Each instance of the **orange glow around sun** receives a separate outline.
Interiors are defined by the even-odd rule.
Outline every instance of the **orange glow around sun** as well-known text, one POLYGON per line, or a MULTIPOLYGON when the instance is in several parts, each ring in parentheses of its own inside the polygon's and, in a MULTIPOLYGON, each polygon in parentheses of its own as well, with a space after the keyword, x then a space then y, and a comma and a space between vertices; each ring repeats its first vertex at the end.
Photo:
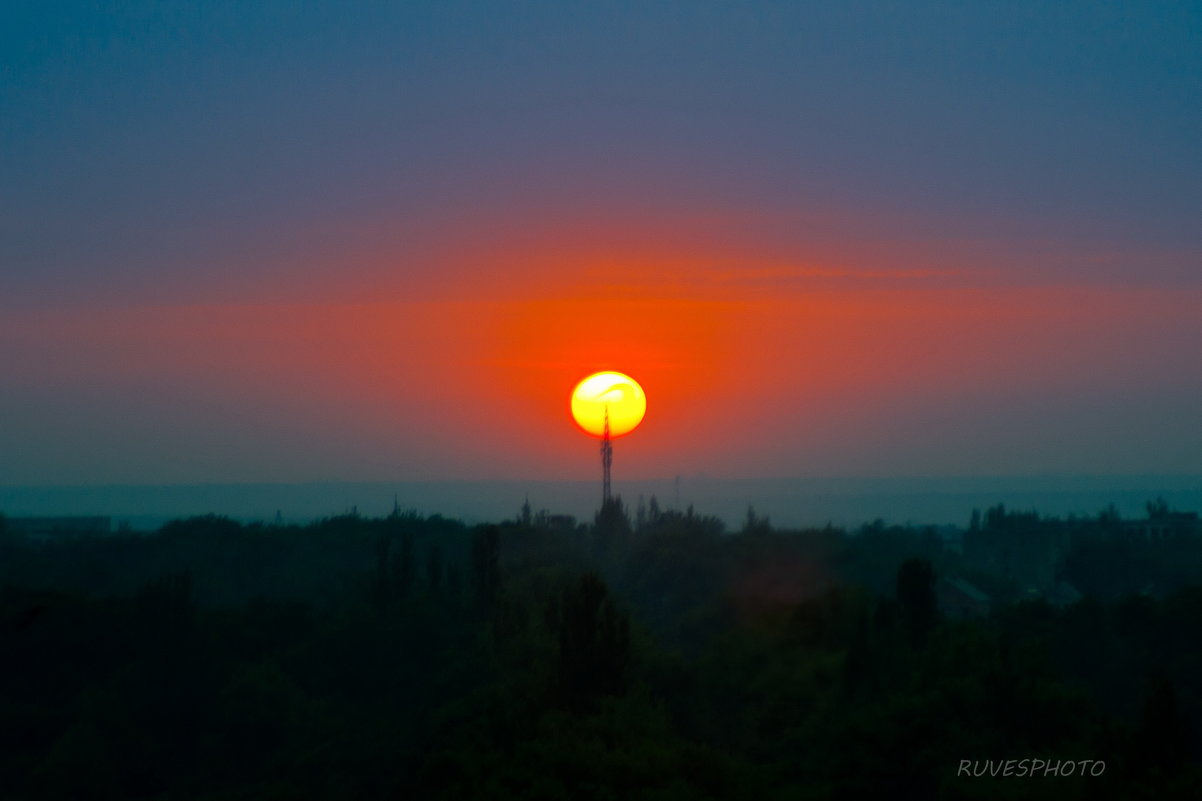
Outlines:
POLYGON ((634 430, 643 419, 646 409, 646 398, 641 386, 632 378, 622 373, 607 371, 590 375, 576 385, 571 398, 571 412, 575 421, 585 432, 598 437, 603 436, 606 412, 608 416, 611 437, 621 436, 634 430))

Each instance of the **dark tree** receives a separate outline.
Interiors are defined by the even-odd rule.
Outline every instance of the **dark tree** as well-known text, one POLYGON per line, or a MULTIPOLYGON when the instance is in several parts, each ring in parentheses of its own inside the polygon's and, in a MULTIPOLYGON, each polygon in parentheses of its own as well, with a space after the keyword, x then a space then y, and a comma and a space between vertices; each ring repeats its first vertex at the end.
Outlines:
POLYGON ((192 576, 187 570, 163 575, 143 585, 139 591, 137 599, 142 625, 160 643, 184 637, 192 627, 195 611, 192 576))
POLYGON ((453 564, 447 568, 446 573, 447 597, 453 606, 458 606, 462 595, 462 584, 459 569, 453 564))
POLYGON ((1174 683, 1164 675, 1156 675, 1149 680, 1146 687, 1137 742, 1137 750, 1140 764, 1144 769, 1151 768, 1169 772, 1178 770, 1188 758, 1191 750, 1188 723, 1180 708, 1174 683))
POLYGON ((476 531, 473 535, 471 556, 474 599, 478 611, 485 612, 492 608, 500 589, 499 544, 499 528, 495 525, 490 525, 476 531))
POLYGON ((1154 501, 1148 501, 1145 506, 1149 519, 1154 519, 1167 517, 1170 512, 1167 501, 1162 497, 1158 496, 1154 501))
MULTIPOLYGON (((742 531, 743 534, 762 534, 771 533, 771 527, 769 518, 765 516, 758 516, 755 511, 753 506, 749 505, 747 509, 747 513, 742 531)), ((690 506, 690 518, 692 515, 692 509, 690 506)))
POLYGON ((396 598, 403 599, 408 597, 416 581, 417 571, 417 565, 412 532, 406 532, 401 538, 401 550, 399 554, 393 557, 392 570, 393 577, 392 581, 393 589, 396 598))
POLYGON ((375 546, 376 556, 376 571, 371 590, 372 601, 381 611, 385 608, 391 595, 391 584, 389 572, 389 557, 391 542, 388 537, 382 536, 377 539, 375 546))
POLYGON ((442 550, 439 545, 435 544, 429 548, 427 555, 427 579, 429 587, 431 593, 436 595, 441 592, 444 575, 444 560, 442 550))
POLYGON ((896 594, 910 637, 911 643, 918 647, 924 645, 937 616, 937 602, 935 590, 935 572, 929 560, 917 558, 910 558, 901 564, 897 572, 896 594))
POLYGON ((598 696, 620 694, 625 690, 630 647, 628 617, 617 609, 609 597, 605 584, 597 574, 591 572, 582 576, 578 582, 564 593, 560 611, 558 682, 562 700, 572 709, 586 709, 598 696))

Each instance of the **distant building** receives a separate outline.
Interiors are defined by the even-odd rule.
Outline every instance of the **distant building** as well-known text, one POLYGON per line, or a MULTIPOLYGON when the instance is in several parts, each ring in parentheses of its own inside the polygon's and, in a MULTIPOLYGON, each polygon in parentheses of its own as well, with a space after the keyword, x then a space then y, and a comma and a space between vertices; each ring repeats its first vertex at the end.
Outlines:
POLYGON ((968 564, 977 570, 1004 578, 1021 587, 1033 587, 1040 595, 1054 586, 1057 568, 1071 548, 1073 532, 1069 526, 1059 521, 1040 519, 1037 514, 1025 512, 1007 512, 1002 505, 988 509, 983 522, 976 518, 964 537, 963 554, 968 564))
POLYGON ((946 617, 954 619, 963 619, 987 615, 993 602, 988 594, 966 580, 961 578, 942 578, 937 587, 937 599, 940 610, 946 617))
POLYGON ((561 514, 554 514, 547 517, 545 527, 551 530, 564 531, 573 531, 576 527, 576 520, 574 516, 561 514))
POLYGON ((1075 586, 1068 582, 1063 580, 1058 580, 1050 591, 1046 593, 1045 598, 1053 607, 1062 608, 1074 604, 1080 601, 1084 596, 1075 586))
POLYGON ((1202 535, 1202 523, 1197 512, 1169 512, 1165 511, 1141 520, 1122 520, 1123 531, 1127 536, 1148 541, 1155 541, 1202 535))
POLYGON ((958 554, 964 554, 965 532, 963 528, 952 525, 943 525, 945 526, 932 527, 939 538, 944 548, 949 551, 958 554))
POLYGON ((108 535, 111 531, 111 518, 106 516, 72 516, 70 517, 11 517, 6 519, 8 533, 35 542, 67 541, 89 537, 108 535))
POLYGON ((523 508, 522 521, 527 525, 533 524, 535 528, 558 531, 573 531, 576 527, 576 520, 574 516, 561 514, 552 514, 546 509, 541 510, 530 519, 527 513, 528 505, 523 508))

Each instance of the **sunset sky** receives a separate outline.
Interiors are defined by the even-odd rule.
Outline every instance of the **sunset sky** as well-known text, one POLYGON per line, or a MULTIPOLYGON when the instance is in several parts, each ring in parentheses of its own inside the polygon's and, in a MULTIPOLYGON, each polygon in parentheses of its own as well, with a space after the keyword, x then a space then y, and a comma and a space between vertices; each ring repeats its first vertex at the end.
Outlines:
POLYGON ((609 368, 633 375, 647 393, 645 422, 615 447, 614 480, 702 473, 726 477, 1202 474, 1202 4, 1194 2, 506 2, 14 2, 0 15, 0 485, 594 478, 598 451, 567 414, 571 388, 588 373, 609 368))

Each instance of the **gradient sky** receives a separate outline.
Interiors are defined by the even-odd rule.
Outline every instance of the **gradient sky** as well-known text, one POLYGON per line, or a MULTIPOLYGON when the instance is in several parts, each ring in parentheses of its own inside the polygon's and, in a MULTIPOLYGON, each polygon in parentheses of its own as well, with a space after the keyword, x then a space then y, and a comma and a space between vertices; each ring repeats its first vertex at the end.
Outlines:
POLYGON ((1202 473, 1202 4, 1195 2, 519 2, 13 2, 0 14, 0 484, 127 483, 593 477, 598 449, 567 418, 567 398, 576 381, 598 368, 631 373, 648 393, 646 422, 615 449, 615 479, 703 473, 718 476, 929 475, 1202 473))

